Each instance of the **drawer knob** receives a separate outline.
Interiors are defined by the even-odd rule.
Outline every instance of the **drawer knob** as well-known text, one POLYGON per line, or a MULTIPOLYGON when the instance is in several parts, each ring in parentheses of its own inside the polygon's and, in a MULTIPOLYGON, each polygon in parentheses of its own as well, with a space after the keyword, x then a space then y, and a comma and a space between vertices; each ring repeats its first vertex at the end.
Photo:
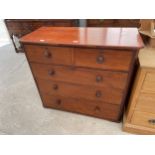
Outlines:
POLYGON ((58 85, 56 84, 54 84, 53 87, 54 90, 57 90, 58 89, 58 85))
POLYGON ((102 76, 98 76, 100 75, 96 76, 96 82, 101 82, 103 80, 102 76))
POLYGON ((102 95, 101 91, 96 91, 96 97, 101 97, 102 95))
POLYGON ((103 56, 98 56, 97 59, 97 63, 101 64, 105 61, 104 60, 103 56))
POLYGON ((151 119, 147 121, 150 122, 148 123, 155 125, 155 119, 151 119))
POLYGON ((100 111, 100 107, 98 106, 96 106, 95 109, 96 112, 99 112, 100 111))
POLYGON ((50 58, 51 57, 51 53, 46 49, 44 53, 44 55, 46 58, 50 58))
POLYGON ((56 102, 57 105, 60 105, 62 103, 60 99, 57 99, 56 102))
POLYGON ((49 70, 48 74, 51 76, 55 74, 55 71, 53 70, 49 70))

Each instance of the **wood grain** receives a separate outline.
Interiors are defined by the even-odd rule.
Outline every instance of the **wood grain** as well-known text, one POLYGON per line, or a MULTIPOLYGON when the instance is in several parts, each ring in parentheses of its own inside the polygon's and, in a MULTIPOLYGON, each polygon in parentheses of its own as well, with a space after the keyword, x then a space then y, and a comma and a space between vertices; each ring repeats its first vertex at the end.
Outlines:
POLYGON ((98 70, 75 67, 70 67, 54 65, 47 65, 43 64, 31 63, 31 66, 35 77, 47 80, 61 81, 64 82, 79 84, 93 86, 101 87, 105 87, 120 89, 124 90, 125 89, 128 75, 127 73, 110 71, 98 70))
POLYGON ((73 46, 92 47, 116 48, 123 49, 139 49, 143 47, 144 46, 141 38, 137 29, 138 28, 85 28, 79 27, 81 28, 73 27, 42 27, 31 33, 26 35, 20 39, 20 41, 26 44, 26 43, 37 44, 35 43, 43 44, 67 46, 73 46))
POLYGON ((154 72, 150 72, 148 71, 145 76, 145 78, 143 82, 142 89, 141 87, 141 92, 145 92, 150 93, 148 92, 152 93, 150 92, 155 93, 155 70, 154 72))
POLYGON ((123 92, 123 90, 116 89, 107 87, 104 88, 92 86, 88 86, 72 84, 68 83, 51 81, 47 80, 39 79, 37 79, 38 85, 40 89, 41 92, 44 93, 51 95, 57 95, 61 96, 70 97, 76 98, 93 100, 98 101, 104 101, 108 103, 111 103, 120 105, 122 100, 123 92), (99 96, 95 95, 99 92, 99 96), (55 88, 56 87, 58 88, 55 88))
POLYGON ((140 94, 141 87, 143 83, 143 81, 145 77, 146 71, 140 68, 139 67, 137 73, 134 83, 130 97, 128 106, 126 110, 126 117, 127 115, 125 124, 126 122, 130 122, 135 108, 137 103, 137 99, 139 96, 139 92, 140 94))
POLYGON ((138 19, 88 19, 87 22, 87 26, 90 27, 140 27, 140 20, 138 19))
MULTIPOLYGON (((155 56, 149 54, 150 52, 146 53, 148 54, 141 54, 141 52, 140 51, 139 58, 140 64, 132 92, 130 99, 130 102, 126 112, 124 118, 123 130, 129 132, 134 132, 140 134, 155 134, 155 79, 154 81, 155 75, 155 70, 154 66, 150 67, 150 64, 154 64, 151 62, 150 63, 145 63, 149 60, 151 61, 152 59, 154 62, 155 56), (147 65, 147 64, 148 64, 148 68, 147 65)), ((143 53, 143 49, 142 52, 143 53)))
POLYGON ((94 68, 107 69, 111 70, 115 70, 128 71, 132 60, 132 54, 134 54, 130 51, 111 50, 97 49, 83 49, 75 48, 75 65, 78 66, 94 68), (102 58, 104 60, 100 62, 99 62, 98 58, 102 58))
POLYGON ((140 93, 138 99, 137 98, 137 103, 135 109, 136 110, 137 110, 150 113, 155 113, 155 93, 140 93))
POLYGON ((152 128, 147 127, 138 125, 136 125, 126 122, 124 126, 123 127, 123 131, 135 134, 140 134, 145 135, 143 134, 148 135, 154 135, 155 133, 154 129, 152 128))
POLYGON ((101 102, 101 103, 99 102, 82 99, 78 99, 68 98, 60 96, 54 96, 43 94, 42 96, 43 102, 45 107, 68 111, 84 114, 97 117, 104 119, 108 119, 113 121, 117 121, 119 113, 119 106, 112 103, 110 107, 109 104, 101 102))
POLYGON ((49 64, 59 64, 68 65, 72 64, 72 54, 73 50, 72 48, 64 47, 58 47, 42 46, 31 45, 27 45, 26 44, 25 49, 27 53, 27 56, 30 62, 35 62, 49 64), (50 55, 49 56, 47 55, 46 57, 46 53, 50 55))
POLYGON ((151 113, 148 113, 139 111, 135 111, 133 115, 133 117, 131 121, 132 124, 134 124, 142 126, 151 128, 155 129, 155 122, 154 124, 150 123, 149 124, 149 120, 150 120, 154 119, 155 121, 155 114, 151 113))

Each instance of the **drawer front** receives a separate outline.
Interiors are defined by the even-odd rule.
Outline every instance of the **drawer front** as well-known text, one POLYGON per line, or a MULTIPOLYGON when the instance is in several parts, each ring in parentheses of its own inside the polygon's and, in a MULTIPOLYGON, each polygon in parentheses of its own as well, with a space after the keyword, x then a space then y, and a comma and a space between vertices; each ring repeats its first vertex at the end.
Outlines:
POLYGON ((40 91, 43 93, 51 95, 70 97, 82 99, 86 99, 98 101, 104 101, 109 103, 120 104, 121 104, 122 97, 123 93, 123 90, 115 89, 111 89, 107 87, 103 88, 99 87, 88 86, 73 84, 66 83, 60 82, 56 82, 47 80, 37 79, 37 81, 39 85, 40 91))
POLYGON ((49 64, 59 64, 70 65, 72 62, 72 48, 64 47, 59 47, 43 46, 27 45, 24 46, 24 47, 29 61, 31 62, 35 62, 49 64))
POLYGON ((155 130, 155 114, 145 112, 135 111, 132 118, 131 123, 137 125, 144 126, 145 127, 154 128, 155 130))
POLYGON ((143 83, 141 91, 144 92, 151 92, 155 93, 155 72, 147 72, 143 83))
POLYGON ((125 89, 128 74, 127 73, 115 72, 107 71, 95 70, 78 68, 74 67, 75 68, 62 66, 49 65, 45 65, 41 64, 31 63, 31 66, 35 77, 43 79, 47 79, 57 81, 61 81, 79 84, 87 85, 91 85, 102 87, 108 87, 112 88, 125 89))
POLYGON ((132 53, 131 51, 127 51, 109 50, 89 49, 75 48, 75 65, 85 67, 97 68, 102 69, 118 70, 127 71, 129 70, 132 58, 132 53))
POLYGON ((102 118, 104 118, 112 120, 116 120, 117 121, 119 114, 119 110, 120 110, 118 105, 109 104, 103 103, 102 104, 92 101, 79 99, 65 98, 58 96, 53 96, 42 94, 43 103, 45 107, 53 108, 63 110, 80 113, 97 117, 102 118))
POLYGON ((140 93, 139 97, 138 97, 136 106, 136 110, 143 111, 144 112, 155 113, 155 94, 151 93, 150 94, 148 93, 140 93))

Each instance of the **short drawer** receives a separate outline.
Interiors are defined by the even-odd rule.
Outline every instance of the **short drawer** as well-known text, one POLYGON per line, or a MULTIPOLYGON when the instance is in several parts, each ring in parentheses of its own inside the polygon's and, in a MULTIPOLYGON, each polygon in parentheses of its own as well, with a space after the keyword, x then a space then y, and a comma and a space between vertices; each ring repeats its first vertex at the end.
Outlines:
POLYGON ((136 110, 143 111, 144 112, 155 113, 155 94, 153 93, 140 93, 139 97, 138 97, 136 106, 136 110))
POLYGON ((145 127, 154 128, 155 130, 155 114, 151 113, 136 111, 135 111, 132 118, 131 123, 137 125, 144 126, 145 127))
POLYGON ((100 104, 100 103, 92 101, 87 100, 79 99, 66 98, 58 96, 52 96, 44 94, 42 94, 43 105, 46 107, 62 110, 70 111, 71 112, 75 112, 87 115, 89 115, 101 118, 109 119, 115 121, 117 121, 119 115, 120 109, 118 105, 110 104, 111 105, 104 103, 100 104))
POLYGON ((74 67, 75 68, 69 67, 52 65, 48 65, 33 63, 31 63, 31 67, 35 77, 38 78, 51 80, 58 81, 68 82, 78 84, 88 85, 92 86, 92 85, 100 87, 107 87, 121 89, 125 89, 125 88, 127 81, 128 74, 126 73, 111 71, 105 71, 89 69, 80 68, 74 67))
POLYGON ((131 51, 127 51, 111 50, 94 49, 82 48, 75 48, 75 65, 85 67, 97 68, 102 69, 119 70, 123 71, 127 71, 129 70, 132 59, 132 53, 131 51))
POLYGON ((78 98, 82 99, 86 99, 98 101, 104 101, 110 103, 118 104, 120 105, 122 100, 123 92, 123 90, 116 89, 112 89, 108 87, 105 87, 105 88, 81 85, 67 83, 61 82, 56 82, 47 80, 37 79, 38 85, 41 92, 47 94, 56 96, 54 95, 56 95, 68 97, 78 98))
POLYGON ((147 72, 145 76, 145 77, 142 87, 141 91, 144 92, 151 92, 155 93, 155 72, 147 72))
POLYGON ((29 45, 25 45, 24 48, 29 61, 31 62, 35 62, 49 64, 61 64, 68 65, 72 64, 72 50, 73 52, 72 48, 65 47, 61 47, 45 46, 29 45))

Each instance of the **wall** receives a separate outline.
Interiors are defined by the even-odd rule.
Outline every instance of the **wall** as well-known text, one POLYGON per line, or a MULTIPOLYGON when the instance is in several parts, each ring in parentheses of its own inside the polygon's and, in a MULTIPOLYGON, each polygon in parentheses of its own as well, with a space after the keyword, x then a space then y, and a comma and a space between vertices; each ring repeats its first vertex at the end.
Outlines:
POLYGON ((10 43, 11 42, 9 36, 8 32, 4 23, 4 20, 2 19, 0 19, 0 47, 10 43))

